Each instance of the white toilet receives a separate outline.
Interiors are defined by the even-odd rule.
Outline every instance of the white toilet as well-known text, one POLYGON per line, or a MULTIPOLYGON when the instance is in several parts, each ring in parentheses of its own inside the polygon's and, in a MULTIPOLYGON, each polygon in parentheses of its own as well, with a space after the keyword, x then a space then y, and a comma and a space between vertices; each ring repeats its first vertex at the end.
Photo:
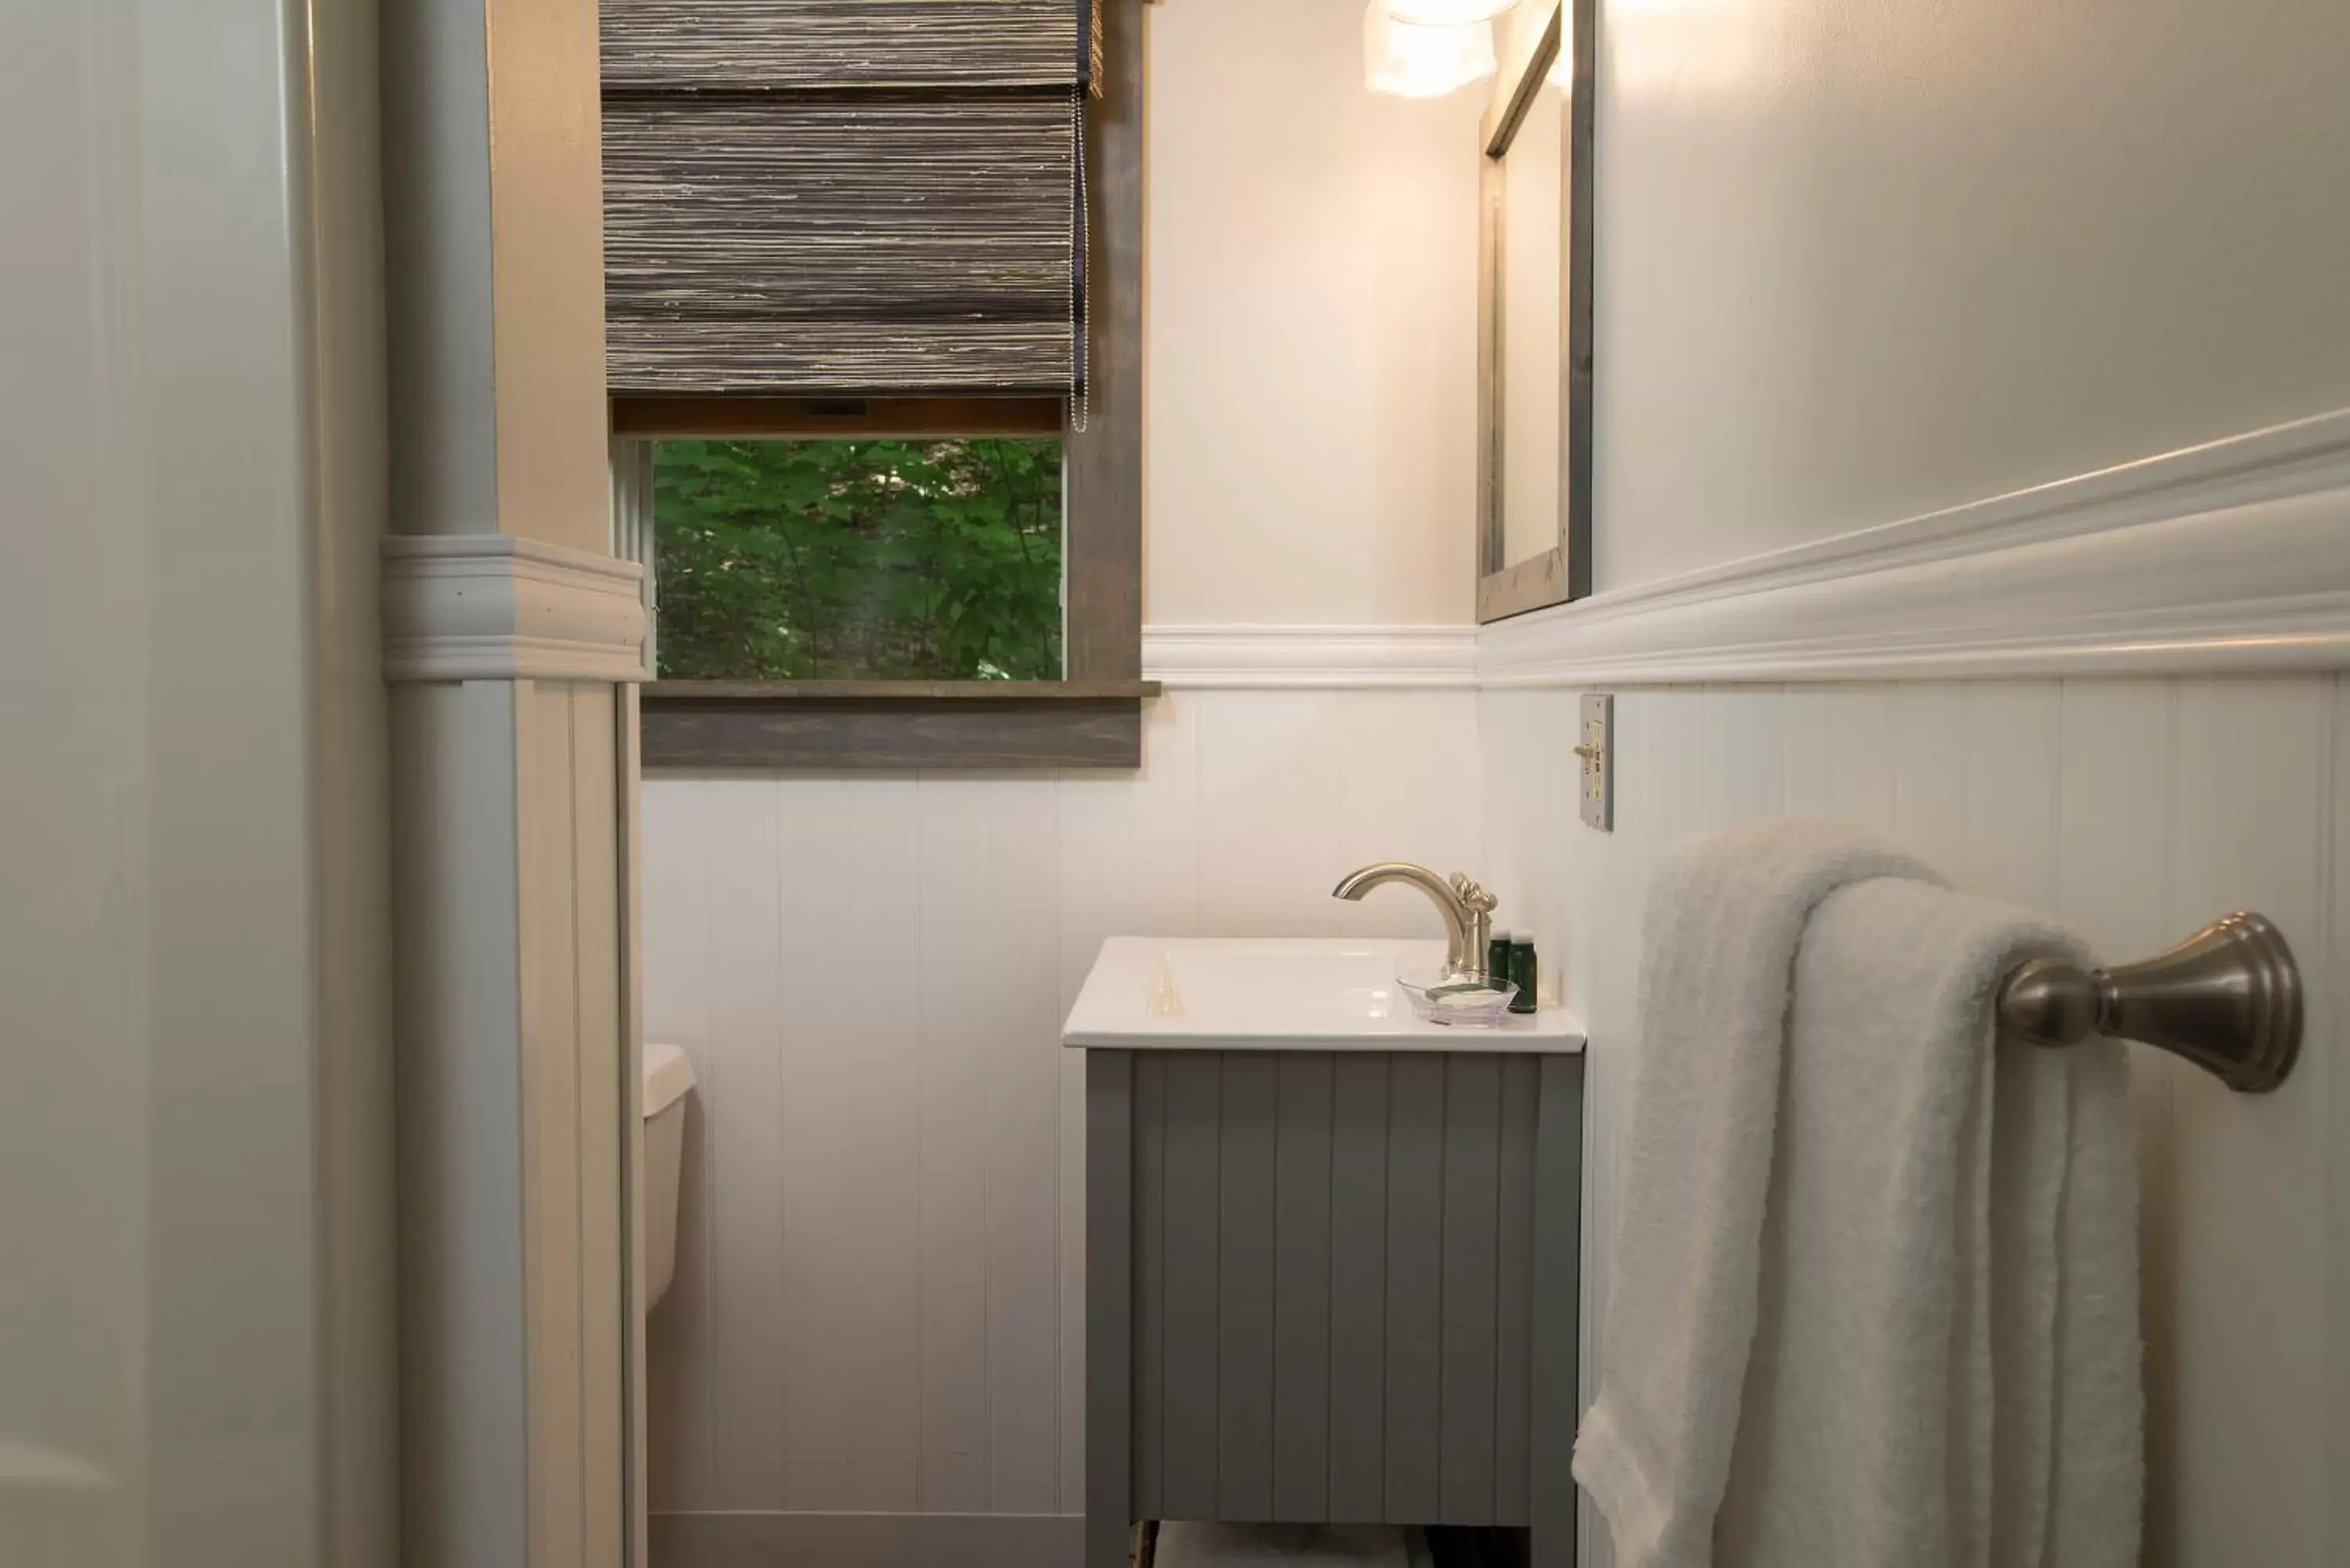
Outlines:
POLYGON ((686 1096, 696 1082, 691 1064, 681 1049, 673 1044, 647 1043, 643 1048, 642 1070, 644 1253, 642 1266, 645 1306, 648 1314, 667 1292, 674 1277, 686 1096))

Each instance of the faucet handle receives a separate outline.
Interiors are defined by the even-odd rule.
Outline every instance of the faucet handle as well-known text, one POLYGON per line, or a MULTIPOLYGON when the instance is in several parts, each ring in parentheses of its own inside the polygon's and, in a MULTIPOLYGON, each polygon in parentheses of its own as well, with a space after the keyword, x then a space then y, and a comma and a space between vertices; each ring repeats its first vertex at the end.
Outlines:
POLYGON ((1451 886, 1465 909, 1474 912, 1489 913, 1498 906, 1498 898, 1463 873, 1455 872, 1451 878, 1451 886))

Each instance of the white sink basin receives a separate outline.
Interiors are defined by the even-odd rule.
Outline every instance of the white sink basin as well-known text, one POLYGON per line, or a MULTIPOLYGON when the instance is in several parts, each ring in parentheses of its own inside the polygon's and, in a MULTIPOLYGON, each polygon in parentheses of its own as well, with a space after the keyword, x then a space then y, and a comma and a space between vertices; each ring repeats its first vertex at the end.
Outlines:
POLYGON ((1433 971, 1444 959, 1442 942, 1347 939, 1176 939, 1115 937, 1106 940, 1064 1027, 1063 1044, 1080 1048, 1471 1051, 1559 1053, 1580 1050, 1583 1032, 1561 1011, 1551 1007, 1489 1029, 1463 1028, 1420 1020, 1394 980, 1399 971, 1433 971))

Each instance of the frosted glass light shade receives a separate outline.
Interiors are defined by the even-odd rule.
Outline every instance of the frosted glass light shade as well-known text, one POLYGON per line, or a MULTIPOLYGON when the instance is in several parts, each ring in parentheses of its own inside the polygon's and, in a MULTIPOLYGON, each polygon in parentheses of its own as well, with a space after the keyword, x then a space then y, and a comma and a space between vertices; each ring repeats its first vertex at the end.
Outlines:
POLYGON ((1398 21, 1426 26, 1449 26, 1487 21, 1514 8, 1519 0, 1383 0, 1385 10, 1398 21))
POLYGON ((1491 23, 1482 21, 1453 26, 1426 26, 1399 21, 1388 14, 1385 0, 1370 0, 1365 16, 1365 66, 1367 84, 1372 90, 1406 98, 1439 98, 1493 75, 1496 66, 1491 23))

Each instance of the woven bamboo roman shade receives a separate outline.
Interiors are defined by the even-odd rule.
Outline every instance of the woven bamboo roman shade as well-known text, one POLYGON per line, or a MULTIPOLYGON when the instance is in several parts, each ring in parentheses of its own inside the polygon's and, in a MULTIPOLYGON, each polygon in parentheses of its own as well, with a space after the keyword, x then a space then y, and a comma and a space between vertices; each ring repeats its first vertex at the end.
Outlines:
POLYGON ((1063 393, 1082 379, 1082 106, 1089 80, 1089 0, 603 0, 601 26, 608 384, 615 394, 888 396, 1063 393))

